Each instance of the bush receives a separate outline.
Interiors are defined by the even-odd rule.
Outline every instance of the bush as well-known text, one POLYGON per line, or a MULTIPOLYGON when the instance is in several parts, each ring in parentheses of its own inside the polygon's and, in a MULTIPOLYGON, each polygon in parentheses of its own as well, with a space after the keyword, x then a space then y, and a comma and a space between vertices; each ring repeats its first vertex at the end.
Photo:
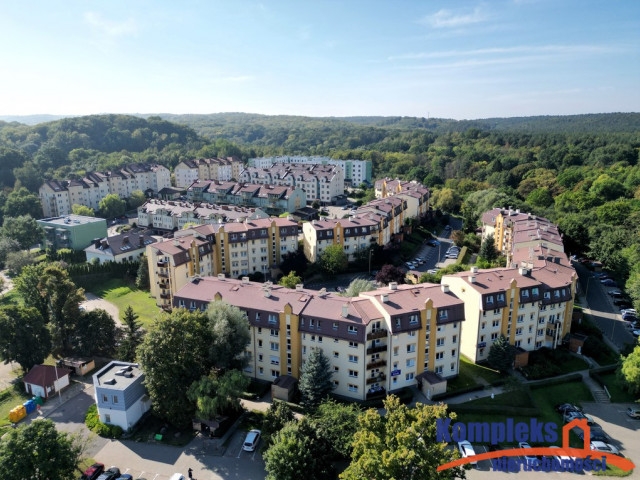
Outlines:
POLYGON ((98 415, 97 406, 94 404, 89 407, 85 417, 85 423, 88 428, 99 436, 106 438, 117 439, 121 437, 123 433, 123 429, 119 426, 115 425, 108 425, 101 422, 98 415))

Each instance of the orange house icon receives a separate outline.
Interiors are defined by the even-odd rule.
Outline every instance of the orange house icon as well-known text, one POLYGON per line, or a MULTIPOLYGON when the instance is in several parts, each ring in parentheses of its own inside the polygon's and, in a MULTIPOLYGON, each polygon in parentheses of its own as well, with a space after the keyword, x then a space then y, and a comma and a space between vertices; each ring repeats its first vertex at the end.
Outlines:
POLYGON ((583 450, 590 450, 590 427, 589 427, 586 419, 575 419, 563 426, 563 431, 562 444, 564 448, 570 448, 569 441, 569 433, 574 427, 578 427, 582 430, 584 435, 583 440, 583 450))

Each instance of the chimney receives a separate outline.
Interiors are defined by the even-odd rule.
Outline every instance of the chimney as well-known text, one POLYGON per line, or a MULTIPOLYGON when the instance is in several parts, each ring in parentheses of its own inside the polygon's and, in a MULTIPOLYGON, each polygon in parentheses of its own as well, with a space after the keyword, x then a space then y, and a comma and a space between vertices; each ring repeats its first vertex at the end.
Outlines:
POLYGON ((382 294, 380 298, 382 303, 388 303, 388 294, 382 294))
POLYGON ((179 246, 179 240, 175 239, 173 241, 173 245, 175 246, 179 246))
POLYGON ((470 271, 472 272, 470 273, 478 273, 478 267, 476 266, 472 266, 470 271))
POLYGON ((347 318, 348 316, 348 303, 347 305, 346 303, 342 305, 342 316, 343 318, 347 318))
POLYGON ((218 280, 224 280, 225 278, 225 274, 223 273, 219 273, 217 276, 218 280))
POLYGON ((447 284, 442 284, 441 287, 442 292, 447 293, 449 293, 449 285, 447 284))
POLYGON ((242 279, 241 278, 243 284, 249 284, 249 277, 245 276, 243 276, 242 279))
POLYGON ((527 276, 529 274, 529 270, 528 269, 524 267, 520 267, 518 270, 520 275, 525 276, 527 276))
POLYGON ((295 290, 299 292, 303 290, 303 284, 296 284, 295 289, 295 290))
POLYGON ((389 285, 389 289, 392 290, 397 290, 398 284, 397 282, 390 282, 389 285))
POLYGON ((267 287, 263 290, 265 298, 270 298, 271 294, 271 289, 267 287))
POLYGON ((321 288, 319 292, 318 291, 318 295, 321 297, 324 297, 326 294, 327 293, 326 288, 321 288))
POLYGON ((469 283, 476 283, 476 279, 475 275, 471 275, 467 277, 469 278, 468 279, 469 283))

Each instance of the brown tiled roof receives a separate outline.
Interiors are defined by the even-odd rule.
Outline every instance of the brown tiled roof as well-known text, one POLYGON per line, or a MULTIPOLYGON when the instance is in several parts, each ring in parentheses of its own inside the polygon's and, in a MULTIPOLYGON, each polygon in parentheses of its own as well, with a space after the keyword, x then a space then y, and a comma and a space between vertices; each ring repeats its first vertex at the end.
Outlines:
POLYGON ((57 378, 62 378, 72 373, 70 369, 56 367, 48 365, 35 365, 23 378, 23 382, 44 387, 53 385, 57 378))

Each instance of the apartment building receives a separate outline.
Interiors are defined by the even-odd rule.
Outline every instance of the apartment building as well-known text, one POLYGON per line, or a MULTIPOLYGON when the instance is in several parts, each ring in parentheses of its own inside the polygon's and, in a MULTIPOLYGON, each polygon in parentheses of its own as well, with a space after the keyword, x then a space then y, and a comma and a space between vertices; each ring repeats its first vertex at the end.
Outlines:
POLYGON ((354 260, 358 252, 365 251, 378 241, 378 233, 379 225, 377 221, 366 218, 351 217, 346 219, 334 219, 314 220, 303 224, 304 253, 307 259, 314 264, 328 245, 341 245, 350 262, 354 260))
POLYGON ((174 172, 177 187, 184 188, 188 187, 198 180, 211 180, 228 181, 239 178, 241 172, 244 168, 244 164, 241 159, 234 157, 229 157, 225 158, 207 158, 191 159, 182 161, 175 167, 174 172))
POLYGON ((446 289, 436 285, 400 286, 395 284, 354 298, 337 296, 323 291, 305 290, 301 284, 292 290, 278 285, 253 283, 246 278, 237 281, 220 276, 193 279, 174 296, 173 307, 204 310, 211 301, 224 301, 246 311, 251 330, 251 341, 246 350, 247 364, 245 373, 251 377, 272 381, 284 373, 299 378, 301 368, 312 349, 320 348, 329 359, 333 370, 334 393, 347 398, 362 400, 384 396, 386 392, 418 384, 430 395, 446 389, 446 378, 458 374, 460 326, 464 319, 462 302, 446 289))
POLYGON ((526 247, 534 247, 540 244, 559 252, 564 252, 564 247, 562 239, 557 227, 546 218, 536 216, 529 213, 523 213, 518 209, 511 209, 495 208, 484 213, 481 218, 482 222, 482 235, 483 239, 493 233, 496 249, 506 256, 509 257, 514 250, 526 247))
POLYGON ((258 272, 268 276, 280 265, 283 255, 298 251, 298 227, 296 222, 283 218, 265 218, 232 223, 221 223, 202 225, 175 232, 174 238, 147 247, 151 288, 151 295, 155 297, 158 305, 166 307, 171 305, 173 295, 192 278, 197 276, 226 275, 236 278, 258 272))
POLYGON ((182 229, 186 226, 191 224, 200 225, 219 223, 240 222, 270 217, 267 213, 258 208, 251 208, 228 205, 218 205, 198 202, 196 203, 176 201, 166 201, 153 199, 138 207, 138 226, 146 227, 160 233, 167 233, 182 229))
POLYGON ((147 246, 157 242, 159 238, 153 236, 150 230, 142 228, 136 228, 121 234, 102 238, 94 238, 91 244, 84 249, 87 262, 97 259, 99 263, 113 262, 120 263, 127 261, 137 261, 145 252, 147 246))
POLYGON ((274 157, 265 157, 249 159, 248 166, 259 168, 269 168, 277 163, 292 164, 306 164, 333 165, 340 166, 344 173, 344 179, 346 183, 356 187, 363 183, 371 183, 372 179, 372 162, 369 160, 359 160, 349 159, 345 160, 333 159, 329 157, 313 156, 278 156, 274 157))
POLYGON ((271 215, 279 215, 286 212, 293 212, 307 205, 306 192, 300 188, 289 186, 227 182, 212 180, 199 180, 189 186, 187 192, 187 200, 192 201, 203 201, 211 203, 228 204, 259 208, 271 215))
POLYGON ((523 352, 533 351, 543 347, 556 348, 570 331, 577 276, 569 261, 563 253, 541 247, 534 249, 526 247, 513 253, 518 260, 515 267, 480 270, 472 266, 470 271, 443 276, 442 283, 447 285, 465 304, 465 320, 462 333, 461 353, 475 362, 487 359, 490 347, 500 335, 504 335, 511 344, 523 352))
POLYGON ((316 200, 325 205, 335 203, 337 197, 344 194, 344 173, 341 167, 334 165, 319 165, 315 164, 305 165, 276 163, 267 168, 247 167, 240 174, 240 181, 247 183, 287 186, 299 188, 305 191, 308 204, 316 200))
POLYGON ((50 217, 71 214, 73 204, 86 206, 95 210, 99 209, 99 203, 107 194, 115 194, 122 198, 128 198, 133 192, 138 190, 147 193, 156 193, 163 188, 170 186, 170 171, 163 166, 152 164, 131 164, 116 170, 105 172, 91 172, 81 179, 65 180, 53 180, 45 182, 39 189, 39 194, 45 216, 50 217))

